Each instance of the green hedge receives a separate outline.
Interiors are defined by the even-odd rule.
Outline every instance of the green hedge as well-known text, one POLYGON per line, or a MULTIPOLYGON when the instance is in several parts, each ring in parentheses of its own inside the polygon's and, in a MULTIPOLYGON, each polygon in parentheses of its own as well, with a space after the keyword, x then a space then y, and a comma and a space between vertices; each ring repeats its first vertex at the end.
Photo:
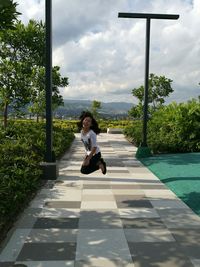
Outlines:
MULTIPOLYGON (((103 119, 99 119, 98 122, 100 128, 102 133, 107 132, 107 128, 122 128, 122 129, 126 127, 131 124, 131 121, 129 120, 117 120, 103 119)), ((66 127, 70 129, 74 132, 78 132, 78 129, 77 124, 78 120, 54 120, 54 125, 59 125, 59 127, 62 127, 66 128, 66 127)))
MULTIPOLYGON (((4 227, 20 210, 23 207, 27 204, 31 196, 41 184, 41 170, 39 166, 39 163, 44 160, 45 150, 45 142, 46 136, 44 123, 38 123, 27 120, 22 121, 10 121, 7 128, 0 127, 0 206, 0 229, 4 227)), ((66 150, 70 145, 74 138, 73 132, 68 128, 57 123, 53 128, 53 149, 57 158, 59 158, 66 150)))
POLYGON ((107 132, 107 128, 119 128, 123 129, 132 123, 130 122, 132 121, 126 120, 110 120, 100 119, 99 121, 98 119, 99 126, 101 130, 101 132, 107 132))
MULTIPOLYGON (((185 103, 173 103, 160 109, 154 113, 152 117, 148 123, 148 145, 154 153, 181 152, 195 152, 200 151, 200 103, 196 100, 192 100, 185 103)), ((125 129, 125 133, 137 146, 141 143, 142 135, 142 121, 135 121, 133 124, 125 129)))

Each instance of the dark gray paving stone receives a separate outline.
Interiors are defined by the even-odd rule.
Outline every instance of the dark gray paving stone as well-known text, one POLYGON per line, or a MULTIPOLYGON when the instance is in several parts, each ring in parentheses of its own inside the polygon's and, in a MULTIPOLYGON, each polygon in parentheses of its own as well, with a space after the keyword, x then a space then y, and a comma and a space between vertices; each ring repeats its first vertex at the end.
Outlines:
POLYGON ((114 184, 110 186, 112 187, 110 188, 115 189, 140 189, 140 186, 135 184, 114 184))
POLYGON ((153 243, 149 244, 148 242, 146 243, 136 243, 130 242, 128 243, 131 255, 134 263, 134 267, 194 267, 193 265, 183 251, 178 245, 177 243, 173 242, 163 242, 153 243))
POLYGON ((15 262, 0 262, 0 267, 13 267, 14 263, 15 262))
MULTIPOLYGON (((121 159, 127 158, 129 153, 127 151, 127 154, 123 155, 118 155, 117 157, 121 159)), ((128 158, 132 159, 134 157, 132 156, 128 158)))
POLYGON ((125 165, 121 160, 111 159, 113 160, 109 159, 111 160, 107 159, 105 160, 108 167, 110 166, 111 167, 125 167, 125 165))
POLYGON ((43 188, 50 189, 52 189, 54 186, 54 181, 46 181, 43 186, 43 188))
POLYGON ((83 189, 111 189, 111 185, 109 184, 83 184, 83 189))
POLYGON ((72 242, 68 242, 66 243, 25 243, 17 259, 17 261, 48 261, 55 260, 53 261, 66 260, 74 260, 75 258, 76 247, 76 243, 72 242))
POLYGON ((166 228, 164 224, 161 220, 160 218, 121 218, 122 224, 123 224, 123 228, 129 229, 134 228, 146 228, 155 229, 153 228, 160 229, 164 229, 166 228))
POLYGON ((46 202, 45 205, 46 207, 53 208, 80 208, 81 204, 81 202, 77 201, 48 201, 50 202, 46 202))
POLYGON ((101 181, 110 182, 111 180, 111 178, 96 177, 91 177, 89 178, 85 177, 81 177, 80 180, 87 181, 92 181, 90 180, 95 181, 101 181))
POLYGON ((185 254, 186 255, 191 258, 200 259, 200 244, 191 244, 190 242, 186 242, 182 243, 181 241, 180 246, 181 248, 185 254))
POLYGON ((116 229, 123 228, 121 220, 117 211, 111 211, 113 210, 108 211, 104 210, 106 211, 97 211, 99 212, 93 211, 81 211, 81 213, 79 223, 79 229, 116 229))
POLYGON ((33 227, 35 229, 44 229, 53 228, 64 229, 76 229, 78 228, 79 218, 38 218, 33 227))
POLYGON ((131 195, 133 194, 125 195, 117 195, 116 193, 115 198, 117 202, 121 202, 129 200, 146 200, 148 199, 144 196, 146 195, 140 195, 142 194, 138 195, 131 195))
POLYGON ((200 229, 170 229, 170 231, 175 239, 176 241, 186 243, 194 244, 199 245, 200 243, 200 229))
POLYGON ((153 208, 152 203, 151 205, 150 201, 146 200, 124 200, 120 202, 117 202, 117 206, 119 209, 128 208, 153 208))

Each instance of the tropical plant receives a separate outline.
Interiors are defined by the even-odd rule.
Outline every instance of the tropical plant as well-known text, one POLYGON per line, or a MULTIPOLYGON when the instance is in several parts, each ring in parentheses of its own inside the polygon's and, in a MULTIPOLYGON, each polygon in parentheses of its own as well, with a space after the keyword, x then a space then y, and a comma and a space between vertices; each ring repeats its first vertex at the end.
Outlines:
POLYGON ((17 20, 17 16, 21 14, 16 10, 17 4, 17 3, 12 0, 1 0, 0 5, 0 31, 3 31, 9 29, 14 28, 14 24, 17 20))
MULTIPOLYGON (((165 98, 169 96, 169 94, 173 92, 173 90, 171 86, 172 80, 167 78, 164 76, 155 76, 157 75, 151 73, 149 79, 148 101, 149 105, 149 114, 151 114, 157 109, 161 107, 165 102, 165 98)), ((144 102, 144 86, 139 86, 141 87, 135 88, 132 91, 133 96, 137 98, 139 102, 138 105, 134 106, 129 112, 129 116, 136 118, 140 118, 142 117, 142 113, 144 102)))

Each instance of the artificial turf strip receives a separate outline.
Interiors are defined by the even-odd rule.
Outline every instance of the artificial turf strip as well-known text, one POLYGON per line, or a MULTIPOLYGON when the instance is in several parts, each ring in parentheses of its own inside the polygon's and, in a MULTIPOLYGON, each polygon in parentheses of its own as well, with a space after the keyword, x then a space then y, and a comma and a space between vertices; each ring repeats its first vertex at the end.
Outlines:
POLYGON ((164 154, 156 156, 145 158, 141 158, 140 161, 146 166, 164 183, 183 201, 197 214, 200 215, 200 153, 181 153, 176 154, 164 154))

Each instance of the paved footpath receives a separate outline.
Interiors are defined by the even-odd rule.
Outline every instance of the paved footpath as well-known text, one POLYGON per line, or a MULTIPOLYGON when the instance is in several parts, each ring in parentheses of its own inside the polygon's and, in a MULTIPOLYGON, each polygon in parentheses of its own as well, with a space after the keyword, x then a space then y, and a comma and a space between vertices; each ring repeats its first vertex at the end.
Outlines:
POLYGON ((0 259, 0 267, 22 266, 35 267, 151 267, 200 267, 200 218, 196 215, 181 201, 145 167, 135 159, 136 148, 126 141, 122 134, 101 134, 98 138, 101 149, 108 166, 108 172, 105 176, 98 171, 88 176, 79 173, 83 152, 83 148, 78 133, 69 153, 66 153, 60 162, 60 175, 57 181, 49 181, 45 187, 41 189, 35 198, 16 223, 6 240, 2 245, 0 259))

